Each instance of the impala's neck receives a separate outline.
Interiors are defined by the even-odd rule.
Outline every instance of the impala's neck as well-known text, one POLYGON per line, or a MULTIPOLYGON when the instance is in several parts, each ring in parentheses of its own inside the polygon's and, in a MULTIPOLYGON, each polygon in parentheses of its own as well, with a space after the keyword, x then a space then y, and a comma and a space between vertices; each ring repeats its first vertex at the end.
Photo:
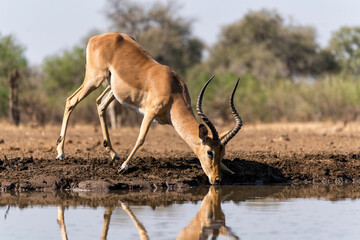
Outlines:
POLYGON ((173 126, 180 136, 192 149, 196 154, 201 141, 199 137, 199 124, 194 115, 191 107, 187 106, 182 99, 174 100, 171 111, 171 122, 173 126))

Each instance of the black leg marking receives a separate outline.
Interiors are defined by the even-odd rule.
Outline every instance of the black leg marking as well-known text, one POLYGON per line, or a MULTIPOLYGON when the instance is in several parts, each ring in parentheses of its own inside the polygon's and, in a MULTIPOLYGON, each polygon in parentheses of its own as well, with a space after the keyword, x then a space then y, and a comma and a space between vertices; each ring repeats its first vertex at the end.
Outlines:
POLYGON ((57 140, 57 145, 61 142, 62 138, 60 135, 59 138, 57 140))
POLYGON ((108 147, 108 142, 105 140, 104 139, 103 145, 105 148, 108 147))

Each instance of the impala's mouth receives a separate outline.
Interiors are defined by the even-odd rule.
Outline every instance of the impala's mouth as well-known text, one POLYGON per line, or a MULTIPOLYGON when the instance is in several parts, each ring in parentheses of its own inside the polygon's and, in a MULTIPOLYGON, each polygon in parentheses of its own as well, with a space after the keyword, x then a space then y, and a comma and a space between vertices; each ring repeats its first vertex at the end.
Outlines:
POLYGON ((220 177, 216 177, 214 181, 210 183, 212 184, 210 185, 220 185, 221 181, 221 178, 220 177))

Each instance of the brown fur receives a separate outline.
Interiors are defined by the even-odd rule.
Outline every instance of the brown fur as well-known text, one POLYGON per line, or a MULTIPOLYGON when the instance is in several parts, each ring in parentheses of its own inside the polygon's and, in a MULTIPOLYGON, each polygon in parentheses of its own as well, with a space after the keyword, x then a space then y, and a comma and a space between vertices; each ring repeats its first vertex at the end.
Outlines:
POLYGON ((140 146, 144 143, 146 135, 153 120, 163 124, 171 124, 179 134, 188 144, 198 156, 204 170, 211 184, 219 182, 220 178, 220 165, 224 152, 220 150, 220 143, 213 142, 210 137, 204 143, 199 137, 199 124, 196 119, 191 108, 191 100, 185 83, 176 73, 167 66, 158 63, 132 38, 126 34, 108 33, 91 38, 87 46, 86 65, 86 72, 84 82, 76 92, 67 99, 58 147, 58 159, 64 159, 64 142, 69 116, 76 105, 84 98, 99 86, 104 80, 109 79, 109 86, 96 101, 101 125, 106 149, 113 159, 118 157, 112 146, 107 128, 105 111, 107 107, 115 98, 125 106, 144 114, 144 118, 141 125, 139 136, 133 149, 127 159, 122 165, 120 171, 126 171, 128 164, 140 146), (208 150, 213 151, 215 158, 210 160, 207 155, 208 150))

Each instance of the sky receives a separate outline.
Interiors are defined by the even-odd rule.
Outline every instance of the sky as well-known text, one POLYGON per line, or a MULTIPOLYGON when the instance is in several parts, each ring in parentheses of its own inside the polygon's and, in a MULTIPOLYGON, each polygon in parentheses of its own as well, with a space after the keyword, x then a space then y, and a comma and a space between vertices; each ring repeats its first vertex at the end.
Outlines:
MULTIPOLYGON (((103 32, 108 32, 110 23, 106 18, 104 12, 107 0, 0 0, 0 35, 13 34, 21 44, 27 48, 25 54, 31 65, 41 64, 44 57, 59 53, 63 50, 68 49, 77 44, 93 29, 97 29, 103 32)), ((275 9, 287 20, 291 19, 292 23, 303 25, 310 25, 315 27, 317 31, 317 41, 322 47, 326 46, 333 32, 344 26, 360 26, 360 1, 355 0, 256 0, 178 0, 182 7, 179 11, 179 15, 188 18, 194 19, 193 34, 205 42, 209 47, 217 41, 222 27, 241 19, 249 10, 256 11, 264 8, 275 9)), ((146 5, 156 2, 156 0, 135 0, 146 5)), ((159 0, 165 3, 166 0, 159 0)))

